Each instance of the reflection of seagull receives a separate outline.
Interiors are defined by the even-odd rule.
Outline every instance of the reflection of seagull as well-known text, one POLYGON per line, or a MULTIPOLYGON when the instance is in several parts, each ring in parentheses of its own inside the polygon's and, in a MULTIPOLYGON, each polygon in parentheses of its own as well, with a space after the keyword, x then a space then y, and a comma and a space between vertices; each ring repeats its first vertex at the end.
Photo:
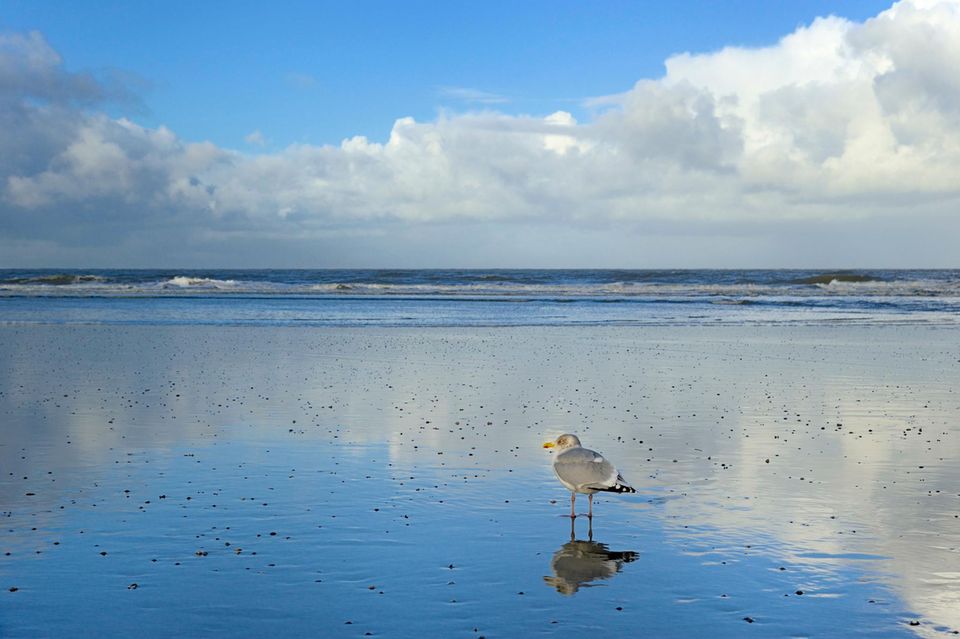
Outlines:
POLYGON ((578 492, 588 495, 589 505, 588 517, 592 518, 592 502, 593 494, 600 491, 620 493, 635 493, 635 489, 628 485, 611 463, 598 453, 581 447, 581 443, 577 436, 570 434, 565 434, 558 437, 555 441, 543 443, 544 448, 558 448, 559 452, 553 462, 555 472, 561 483, 571 491, 571 518, 575 518, 575 497, 578 492))
POLYGON ((571 541, 565 544, 555 553, 551 562, 551 568, 555 576, 545 576, 543 580, 563 595, 571 595, 577 592, 580 587, 591 587, 590 582, 615 576, 621 569, 623 565, 637 559, 637 553, 632 551, 609 551, 606 545, 592 540, 592 527, 589 541, 575 540, 571 529, 571 541))

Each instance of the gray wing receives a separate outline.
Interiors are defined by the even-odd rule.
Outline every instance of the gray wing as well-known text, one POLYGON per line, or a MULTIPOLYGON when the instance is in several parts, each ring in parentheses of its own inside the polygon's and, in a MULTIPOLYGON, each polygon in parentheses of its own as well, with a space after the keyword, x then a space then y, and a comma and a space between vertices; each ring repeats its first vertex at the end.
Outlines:
POLYGON ((598 453, 584 448, 575 448, 562 453, 555 458, 554 465, 555 472, 561 480, 579 488, 593 488, 601 490, 615 486, 619 476, 613 465, 598 453))

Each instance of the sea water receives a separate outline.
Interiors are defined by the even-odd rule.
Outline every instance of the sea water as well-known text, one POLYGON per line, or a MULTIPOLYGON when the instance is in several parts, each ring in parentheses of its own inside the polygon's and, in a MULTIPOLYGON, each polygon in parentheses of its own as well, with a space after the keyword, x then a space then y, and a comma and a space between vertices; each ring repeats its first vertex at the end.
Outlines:
POLYGON ((39 270, 0 270, 0 322, 209 324, 429 326, 624 325, 768 324, 775 323, 914 323, 953 325, 960 321, 960 270, 868 270, 846 271, 758 270, 39 270))

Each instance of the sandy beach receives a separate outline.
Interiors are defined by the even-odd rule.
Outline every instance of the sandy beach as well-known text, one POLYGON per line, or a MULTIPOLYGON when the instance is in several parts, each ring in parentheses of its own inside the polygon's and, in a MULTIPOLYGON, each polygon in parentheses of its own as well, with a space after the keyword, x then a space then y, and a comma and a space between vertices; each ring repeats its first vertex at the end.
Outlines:
POLYGON ((573 635, 590 630, 659 636, 935 636, 960 630, 960 430, 960 341, 956 330, 921 327, 563 327, 395 329, 10 325, 0 327, 1 515, 0 543, 0 635, 7 637, 219 634, 348 637, 573 635), (542 441, 570 431, 614 461, 638 494, 597 497, 593 523, 578 517, 572 542, 568 492, 554 479, 542 441))

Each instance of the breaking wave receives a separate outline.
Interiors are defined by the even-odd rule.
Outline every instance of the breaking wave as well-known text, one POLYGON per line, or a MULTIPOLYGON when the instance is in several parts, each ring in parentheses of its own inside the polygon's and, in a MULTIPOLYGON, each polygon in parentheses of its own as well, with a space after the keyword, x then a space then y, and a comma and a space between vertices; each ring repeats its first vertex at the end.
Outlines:
POLYGON ((835 282, 840 283, 855 283, 874 282, 881 281, 880 279, 869 275, 845 272, 834 272, 814 275, 797 279, 792 282, 796 284, 807 285, 829 285, 835 282))
POLYGON ((505 271, 423 270, 342 270, 299 271, 257 270, 164 271, 114 270, 71 272, 10 270, 0 272, 0 297, 200 297, 219 296, 294 297, 456 298, 460 299, 642 301, 703 301, 718 305, 846 303, 859 300, 875 303, 906 298, 923 298, 960 301, 960 271, 725 271, 521 270, 505 271))
POLYGON ((0 285, 32 285, 63 286, 101 282, 105 281, 103 277, 91 274, 73 274, 60 273, 55 274, 19 277, 13 277, 0 281, 0 285))
POLYGON ((176 276, 164 282, 163 286, 167 287, 216 289, 220 290, 237 289, 241 284, 234 280, 224 280, 202 277, 176 276))

